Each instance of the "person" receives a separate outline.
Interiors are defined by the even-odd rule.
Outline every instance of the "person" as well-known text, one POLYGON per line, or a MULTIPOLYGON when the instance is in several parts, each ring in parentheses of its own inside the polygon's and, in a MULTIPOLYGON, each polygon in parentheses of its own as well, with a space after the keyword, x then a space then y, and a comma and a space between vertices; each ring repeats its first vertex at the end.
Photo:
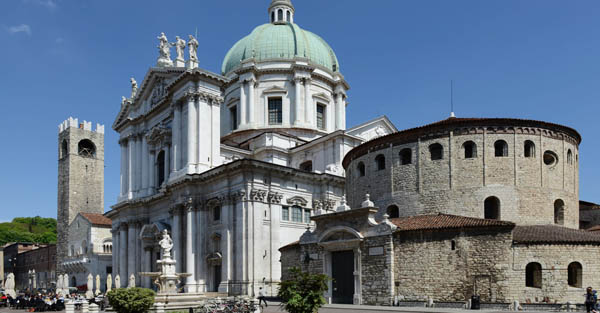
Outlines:
POLYGON ((587 287, 585 297, 585 301, 586 311, 587 313, 591 313, 595 308, 595 307, 597 300, 597 296, 593 291, 592 287, 587 287))
POLYGON ((258 297, 259 301, 259 307, 263 301, 265 303, 265 307, 268 307, 268 305, 265 298, 265 294, 262 287, 259 287, 258 297))

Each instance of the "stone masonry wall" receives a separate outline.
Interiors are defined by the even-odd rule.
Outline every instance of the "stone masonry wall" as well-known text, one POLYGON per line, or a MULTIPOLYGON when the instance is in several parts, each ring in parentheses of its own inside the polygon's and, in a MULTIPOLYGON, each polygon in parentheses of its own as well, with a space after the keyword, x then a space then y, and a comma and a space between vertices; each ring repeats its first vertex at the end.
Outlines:
POLYGON ((387 236, 367 237, 361 247, 361 281, 362 289, 361 293, 362 297, 362 303, 369 305, 388 305, 392 303, 394 294, 394 288, 392 275, 394 267, 394 251, 391 236, 387 236), (371 248, 378 249, 383 247, 383 254, 369 253, 371 248))

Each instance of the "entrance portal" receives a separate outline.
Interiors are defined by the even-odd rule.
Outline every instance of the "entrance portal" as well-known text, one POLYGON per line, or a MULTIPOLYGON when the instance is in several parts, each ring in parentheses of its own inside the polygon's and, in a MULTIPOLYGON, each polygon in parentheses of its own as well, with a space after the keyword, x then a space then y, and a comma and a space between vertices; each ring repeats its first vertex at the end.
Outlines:
POLYGON ((218 292, 219 286, 221 282, 221 265, 215 265, 214 268, 213 276, 213 280, 214 292, 218 292))
POLYGON ((332 286, 332 303, 345 304, 353 304, 354 286, 354 251, 340 251, 331 253, 332 279, 333 277, 332 286))

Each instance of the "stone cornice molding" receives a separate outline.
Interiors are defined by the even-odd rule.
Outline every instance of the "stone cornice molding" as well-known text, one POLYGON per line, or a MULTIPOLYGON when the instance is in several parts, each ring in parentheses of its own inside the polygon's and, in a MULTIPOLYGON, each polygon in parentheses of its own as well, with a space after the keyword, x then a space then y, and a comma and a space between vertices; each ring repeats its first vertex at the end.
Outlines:
POLYGON ((169 213, 171 216, 180 215, 183 213, 183 205, 180 203, 178 203, 169 209, 169 213))
POLYGON ((266 198, 267 192, 266 190, 254 189, 252 189, 250 195, 250 201, 253 201, 264 202, 266 198))
POLYGON ((217 196, 207 200, 205 205, 206 209, 210 210, 216 207, 222 206, 226 199, 226 197, 224 196, 217 196))
POLYGON ((286 201, 288 204, 293 205, 304 207, 306 207, 308 203, 308 202, 305 198, 298 196, 293 196, 295 197, 288 198, 286 201))
POLYGON ((165 143, 170 143, 171 139, 171 129, 162 124, 154 127, 147 132, 145 137, 149 145, 155 146, 159 146, 165 143))
POLYGON ((267 197, 268 204, 269 203, 277 204, 281 203, 282 197, 283 199, 283 195, 284 194, 273 191, 269 191, 267 197))
POLYGON ((247 201, 246 192, 247 191, 242 189, 234 192, 229 195, 230 200, 232 203, 236 203, 242 201, 247 201))
POLYGON ((326 94, 322 92, 321 93, 313 94, 312 97, 315 98, 320 99, 328 103, 332 102, 332 99, 326 94))
POLYGON ((287 89, 277 86, 273 86, 269 88, 264 90, 262 93, 265 94, 271 94, 276 93, 287 94, 287 89))

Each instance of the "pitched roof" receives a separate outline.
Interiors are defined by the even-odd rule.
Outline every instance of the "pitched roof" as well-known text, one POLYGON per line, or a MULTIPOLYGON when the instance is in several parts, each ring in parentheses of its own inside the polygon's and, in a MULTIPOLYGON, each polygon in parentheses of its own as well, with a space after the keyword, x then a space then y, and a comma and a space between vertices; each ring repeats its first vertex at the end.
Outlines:
POLYGON ((108 218, 101 214, 93 213, 80 213, 80 215, 89 221, 92 225, 105 226, 112 226, 112 220, 108 218))
POLYGON ((279 247, 279 251, 281 251, 285 249, 287 249, 298 246, 300 243, 299 241, 295 241, 293 242, 283 246, 280 249, 279 247))
POLYGON ((513 232, 513 241, 516 243, 550 244, 557 244, 561 243, 572 244, 576 243, 583 244, 600 244, 600 234, 583 230, 573 229, 555 225, 535 225, 531 226, 516 226, 513 232))
POLYGON ((399 218, 390 219, 390 221, 398 227, 397 231, 430 230, 454 229, 467 228, 490 227, 513 227, 515 224, 511 222, 496 220, 459 216, 439 213, 440 214, 428 215, 421 215, 399 218))

